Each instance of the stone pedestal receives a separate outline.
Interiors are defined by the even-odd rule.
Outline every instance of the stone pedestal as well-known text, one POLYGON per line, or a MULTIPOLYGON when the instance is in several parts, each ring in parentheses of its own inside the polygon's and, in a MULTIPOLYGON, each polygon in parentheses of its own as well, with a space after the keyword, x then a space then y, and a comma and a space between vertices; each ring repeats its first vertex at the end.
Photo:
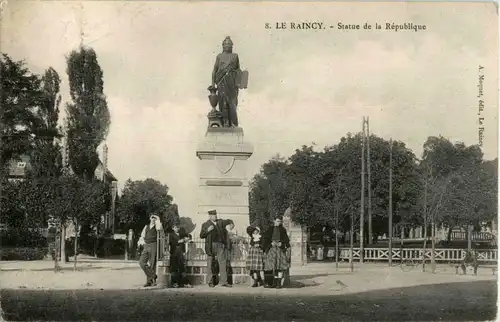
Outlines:
POLYGON ((244 140, 243 130, 238 128, 209 127, 207 131, 205 137, 198 145, 196 155, 200 159, 199 168, 199 179, 197 195, 198 201, 197 215, 192 219, 195 226, 192 236, 199 236, 201 225, 208 220, 208 210, 216 209, 220 219, 232 219, 235 224, 235 234, 246 237, 246 228, 249 224, 249 206, 248 195, 249 189, 248 184, 249 180, 246 165, 247 161, 253 153, 253 146, 244 140))
POLYGON ((292 222, 289 216, 284 216, 283 221, 283 226, 287 231, 289 236, 291 249, 290 248, 291 254, 290 253, 291 262, 291 267, 303 266, 307 264, 307 230, 303 227, 292 222))

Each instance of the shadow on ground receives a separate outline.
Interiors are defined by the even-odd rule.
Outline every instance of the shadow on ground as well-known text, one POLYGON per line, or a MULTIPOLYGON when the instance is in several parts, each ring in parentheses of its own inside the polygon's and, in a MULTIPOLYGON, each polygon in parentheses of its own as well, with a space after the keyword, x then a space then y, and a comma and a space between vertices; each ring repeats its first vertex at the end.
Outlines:
MULTIPOLYGON (((290 283, 287 288, 296 288, 313 287, 318 286, 323 284, 316 281, 310 279, 312 279, 320 277, 325 277, 337 275, 346 275, 345 273, 343 274, 337 274, 333 273, 333 274, 329 273, 331 274, 325 274, 303 275, 294 275, 290 276, 290 283)), ((350 273, 346 274, 350 276, 350 273)))
POLYGON ((2 290, 1 295, 4 318, 10 321, 32 320, 71 321, 124 321, 139 320, 148 321, 199 320, 230 321, 246 319, 257 321, 327 321, 354 320, 371 321, 375 320, 396 321, 408 321, 412 320, 427 321, 445 320, 462 321, 495 319, 497 290, 495 281, 476 281, 378 290, 361 293, 319 296, 305 294, 301 296, 286 294, 286 290, 270 290, 269 294, 206 293, 193 291, 185 292, 158 290, 86 290, 66 291, 2 290))
POLYGON ((352 275, 355 273, 349 272, 338 272, 334 273, 316 274, 310 275, 312 274, 306 275, 291 275, 290 279, 291 278, 293 280, 303 280, 316 278, 320 277, 337 276, 335 275, 341 276, 352 275))
MULTIPOLYGON (((76 271, 83 272, 81 271, 96 270, 100 270, 98 269, 107 270, 138 270, 138 268, 136 267, 130 266, 116 267, 98 266, 90 265, 87 265, 83 266, 77 266, 76 271)), ((29 271, 37 272, 56 271, 53 267, 48 267, 46 268, 26 269, 22 268, 6 269, 0 269, 0 271, 12 272, 29 271)), ((74 267, 62 267, 58 269, 59 272, 74 271, 74 267)))

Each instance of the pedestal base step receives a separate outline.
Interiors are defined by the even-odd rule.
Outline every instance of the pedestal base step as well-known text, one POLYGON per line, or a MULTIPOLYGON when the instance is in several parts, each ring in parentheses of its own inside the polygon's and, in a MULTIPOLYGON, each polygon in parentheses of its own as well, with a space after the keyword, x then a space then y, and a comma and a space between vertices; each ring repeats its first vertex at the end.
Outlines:
MULTIPOLYGON (((206 273, 206 266, 199 267, 187 267, 187 273, 185 276, 187 280, 192 285, 204 285, 208 284, 206 273)), ((236 285, 252 285, 253 281, 252 277, 248 274, 246 268, 239 268, 238 270, 238 274, 233 273, 237 268, 232 268, 233 274, 228 274, 228 280, 229 284, 236 285)), ((165 267, 160 267, 159 274, 157 281, 158 286, 163 288, 167 288, 172 286, 172 277, 165 267)), ((290 284, 290 278, 289 271, 285 271, 283 277, 285 286, 290 284)), ((273 278, 272 274, 266 273, 266 281, 271 282, 273 278)))

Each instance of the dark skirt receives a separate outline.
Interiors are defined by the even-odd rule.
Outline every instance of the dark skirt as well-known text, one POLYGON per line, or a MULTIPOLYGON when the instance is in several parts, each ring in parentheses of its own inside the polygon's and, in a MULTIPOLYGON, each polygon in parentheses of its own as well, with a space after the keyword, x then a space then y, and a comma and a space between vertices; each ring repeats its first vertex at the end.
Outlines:
POLYGON ((278 247, 271 247, 271 248, 266 255, 266 258, 264 266, 265 266, 265 270, 285 270, 289 269, 290 265, 289 264, 288 258, 285 251, 278 247))
POLYGON ((246 266, 248 270, 253 270, 260 271, 264 270, 264 258, 265 258, 263 250, 259 247, 255 246, 251 246, 251 247, 247 256, 246 262, 246 266))

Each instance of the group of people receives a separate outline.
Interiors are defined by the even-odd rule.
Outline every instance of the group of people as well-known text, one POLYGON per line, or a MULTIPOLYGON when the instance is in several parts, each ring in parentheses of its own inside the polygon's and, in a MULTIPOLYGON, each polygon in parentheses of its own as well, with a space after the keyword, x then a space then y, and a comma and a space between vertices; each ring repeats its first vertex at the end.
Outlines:
MULTIPOLYGON (((282 226, 282 217, 275 217, 274 225, 262 233, 260 228, 255 226, 249 226, 246 231, 250 237, 250 248, 246 260, 246 267, 253 280, 252 287, 264 286, 266 288, 281 288, 283 284, 284 272, 290 268, 290 260, 288 253, 290 242, 286 229, 282 226), (271 275, 271 280, 265 277, 271 275)), ((234 223, 230 220, 218 219, 216 210, 208 211, 209 219, 201 226, 200 238, 205 240, 205 252, 207 256, 207 267, 206 276, 209 287, 214 287, 218 284, 223 287, 232 287, 228 280, 228 264, 231 258, 232 243, 230 232, 234 227, 234 223), (217 284, 217 275, 220 276, 217 284)), ((156 285, 157 276, 155 272, 157 257, 157 232, 163 229, 158 215, 151 215, 149 224, 145 226, 140 236, 138 244, 144 247, 139 259, 139 263, 145 274, 147 279, 145 287, 156 285)), ((181 230, 178 224, 174 224, 169 235, 170 269, 173 287, 192 287, 186 276, 185 256, 186 246, 193 238, 181 230)))
MULTIPOLYGON (((137 245, 143 249, 139 258, 139 264, 146 276, 146 282, 145 287, 155 286, 158 276, 156 275, 157 255, 158 245, 157 241, 159 232, 163 229, 159 216, 155 215, 150 215, 150 223, 143 228, 137 245)), ((172 230, 168 235, 168 242, 170 257, 170 269, 172 284, 173 287, 192 287, 186 277, 185 260, 186 245, 191 241, 192 236, 182 231, 178 223, 173 223, 172 230)))
POLYGON ((287 252, 290 247, 290 241, 286 230, 282 225, 282 217, 278 217, 274 219, 274 225, 268 229, 262 234, 258 227, 249 226, 246 231, 250 236, 250 247, 246 263, 247 268, 253 280, 253 287, 263 286, 267 288, 281 288, 283 279, 284 272, 290 268, 290 259, 287 252), (266 271, 272 274, 272 281, 270 282, 265 278, 266 271))

